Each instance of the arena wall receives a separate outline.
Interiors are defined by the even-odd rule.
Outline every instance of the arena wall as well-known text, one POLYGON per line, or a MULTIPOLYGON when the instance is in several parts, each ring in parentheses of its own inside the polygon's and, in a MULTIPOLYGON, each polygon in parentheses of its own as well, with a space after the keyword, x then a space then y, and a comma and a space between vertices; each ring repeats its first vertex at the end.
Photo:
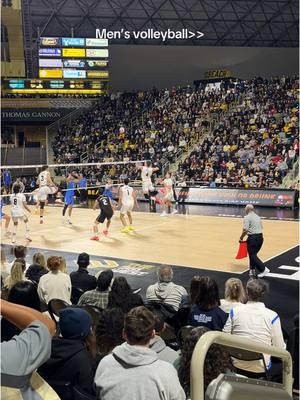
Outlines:
POLYGON ((206 71, 210 69, 227 69, 232 71, 233 77, 248 78, 256 76, 268 77, 285 74, 287 75, 298 74, 299 67, 298 63, 299 53, 298 48, 269 48, 235 47, 211 47, 189 46, 158 46, 118 45, 110 45, 110 65, 111 85, 112 91, 123 90, 134 90, 169 87, 176 85, 192 84, 194 80, 202 79, 206 71))

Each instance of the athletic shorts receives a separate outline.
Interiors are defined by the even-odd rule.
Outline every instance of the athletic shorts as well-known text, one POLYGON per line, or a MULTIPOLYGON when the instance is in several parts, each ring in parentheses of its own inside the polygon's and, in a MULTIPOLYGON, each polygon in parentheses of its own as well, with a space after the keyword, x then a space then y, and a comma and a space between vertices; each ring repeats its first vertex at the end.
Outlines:
POLYGON ((173 195, 172 191, 170 192, 169 192, 166 194, 165 195, 163 198, 164 201, 172 201, 173 197, 173 195))
POLYGON ((37 197, 39 201, 45 202, 50 194, 54 194, 57 190, 57 188, 52 186, 43 186, 41 187, 40 187, 37 193, 37 197))
POLYGON ((142 184, 143 193, 148 193, 152 191, 154 191, 154 187, 152 181, 150 180, 146 180, 148 181, 143 181, 142 184))
POLYGON ((18 220, 22 220, 27 217, 26 216, 25 214, 20 215, 22 214, 14 214, 12 213, 11 215, 13 222, 18 222, 18 220))
POLYGON ((128 212, 131 212, 134 206, 134 203, 130 202, 132 203, 128 203, 122 204, 120 212, 122 214, 124 214, 128 212))
POLYGON ((1 219, 5 217, 3 216, 7 215, 5 213, 1 211, 1 219))
POLYGON ((74 196, 70 197, 66 197, 64 203, 64 204, 69 206, 69 205, 73 206, 74 204, 74 196))
POLYGON ((106 219, 109 220, 111 219, 113 215, 112 213, 110 214, 104 213, 106 212, 101 211, 101 212, 97 218, 96 217, 96 221, 100 223, 104 223, 104 222, 106 219))

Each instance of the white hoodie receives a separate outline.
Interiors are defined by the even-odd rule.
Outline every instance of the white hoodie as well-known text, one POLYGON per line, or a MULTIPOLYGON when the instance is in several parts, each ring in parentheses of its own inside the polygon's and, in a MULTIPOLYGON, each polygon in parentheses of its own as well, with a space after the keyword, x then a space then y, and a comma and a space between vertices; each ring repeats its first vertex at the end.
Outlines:
POLYGON ((103 358, 98 366, 95 377, 95 382, 97 389, 97 396, 102 400, 182 400, 186 399, 185 393, 181 386, 175 369, 170 363, 159 360, 156 352, 144 346, 130 345, 126 342, 121 345, 116 347, 111 354, 103 358))

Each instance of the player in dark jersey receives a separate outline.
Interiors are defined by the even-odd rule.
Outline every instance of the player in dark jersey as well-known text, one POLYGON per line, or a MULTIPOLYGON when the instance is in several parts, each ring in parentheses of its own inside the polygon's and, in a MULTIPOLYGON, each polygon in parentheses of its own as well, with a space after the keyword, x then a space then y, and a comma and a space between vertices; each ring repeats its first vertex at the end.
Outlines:
POLYGON ((108 229, 111 223, 111 219, 114 213, 113 205, 111 199, 103 194, 105 189, 101 188, 98 190, 99 196, 96 200, 94 204, 93 210, 97 210, 96 209, 99 204, 100 212, 99 216, 96 219, 94 223, 93 229, 94 235, 91 239, 92 240, 99 241, 98 231, 98 227, 99 223, 104 223, 106 219, 106 229, 104 229, 103 233, 106 237, 108 234, 108 229))

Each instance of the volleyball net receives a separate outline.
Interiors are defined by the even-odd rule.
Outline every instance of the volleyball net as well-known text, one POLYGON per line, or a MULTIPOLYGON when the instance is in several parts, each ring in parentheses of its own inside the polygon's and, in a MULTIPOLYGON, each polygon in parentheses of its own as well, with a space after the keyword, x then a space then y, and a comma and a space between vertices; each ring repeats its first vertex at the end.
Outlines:
MULTIPOLYGON (((127 177, 132 185, 140 185, 141 183, 139 167, 149 160, 139 160, 133 161, 128 161, 97 162, 83 163, 55 164, 48 165, 51 178, 61 193, 73 190, 75 188, 67 188, 67 178, 70 174, 73 176, 77 191, 98 189, 102 187, 106 187, 108 184, 112 187, 117 187, 123 184, 124 181, 127 177), (86 184, 83 184, 84 180, 86 180, 86 184)), ((1 176, 1 188, 5 189, 1 193, 1 197, 6 197, 10 196, 13 184, 21 183, 22 191, 25 195, 31 195, 39 187, 36 183, 38 175, 46 164, 41 165, 4 165, 0 166, 1 176), (24 170, 25 168, 36 171, 29 176, 21 172, 13 178, 11 178, 13 170, 24 170)))

